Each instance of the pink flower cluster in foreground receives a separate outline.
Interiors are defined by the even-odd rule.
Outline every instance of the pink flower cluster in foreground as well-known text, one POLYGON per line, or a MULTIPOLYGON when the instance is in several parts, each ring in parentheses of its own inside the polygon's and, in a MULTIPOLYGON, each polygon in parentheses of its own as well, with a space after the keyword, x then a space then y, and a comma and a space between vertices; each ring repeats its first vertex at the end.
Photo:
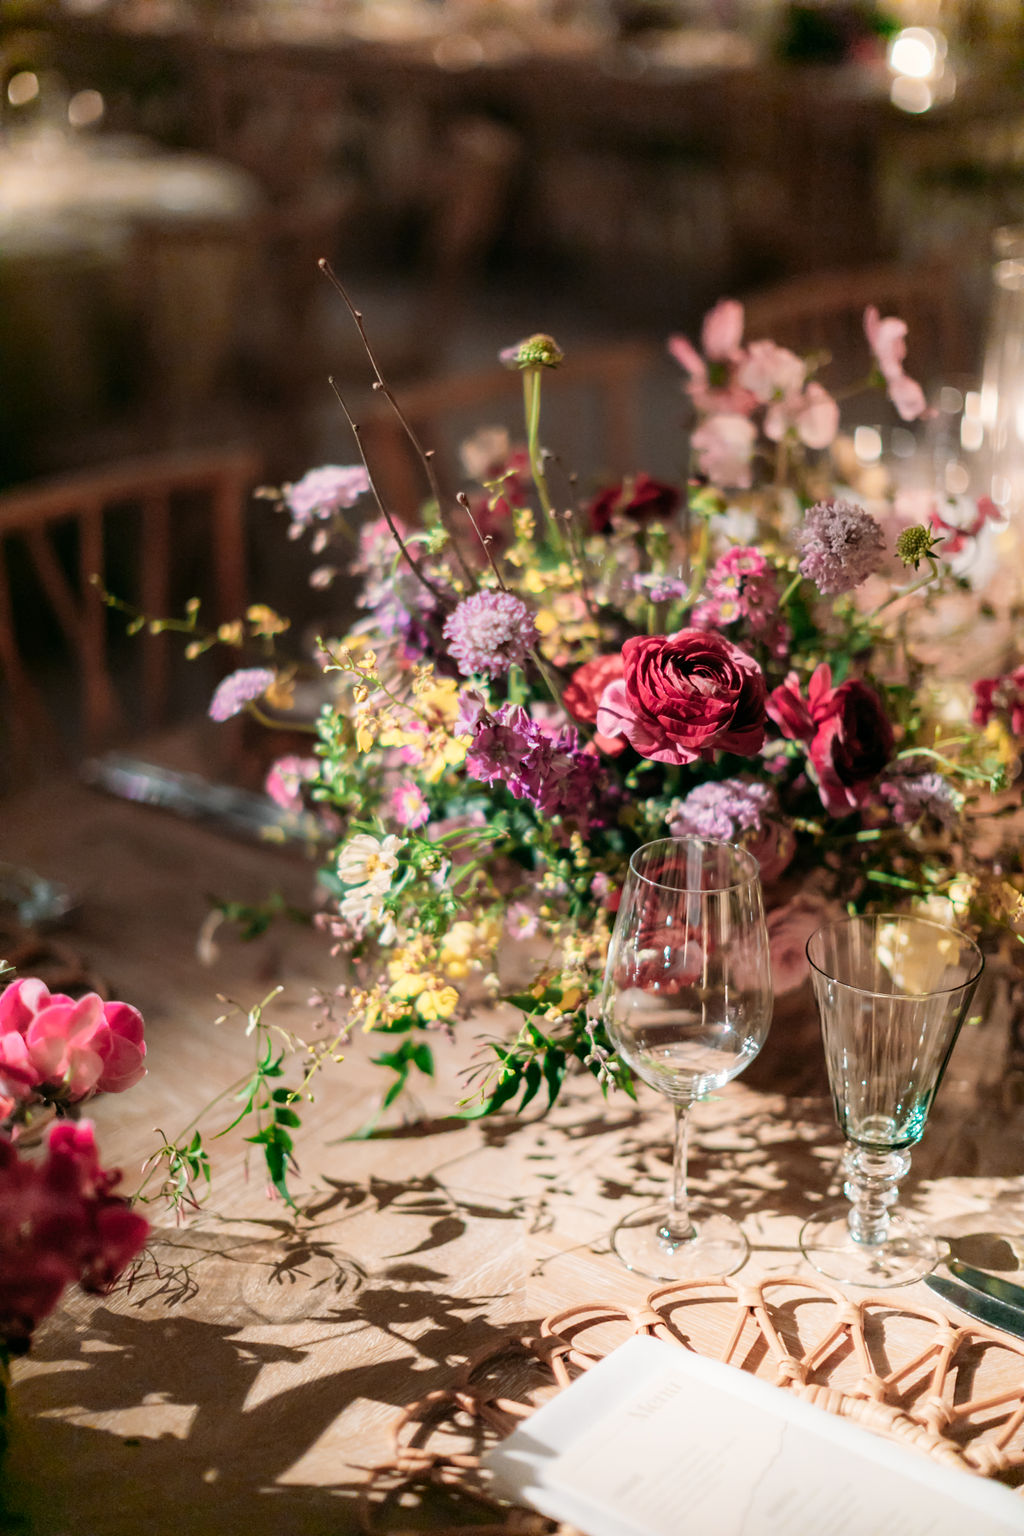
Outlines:
POLYGON ((132 1210, 125 1199, 112 1193, 121 1174, 101 1168, 91 1124, 62 1122, 51 1128, 45 1162, 21 1157, 13 1141, 0 1136, 0 1351, 19 1353, 27 1349, 35 1326, 52 1310, 66 1286, 77 1282, 90 1292, 107 1290, 144 1247, 150 1227, 146 1219, 132 1210))
POLYGON ((105 1002, 94 992, 75 1000, 63 994, 52 994, 41 980, 30 978, 14 981, 0 993, 0 1117, 5 1117, 20 1105, 45 1100, 63 1103, 79 1102, 101 1092, 122 1092, 134 1085, 145 1073, 144 1021, 136 1009, 123 1002, 105 1002))

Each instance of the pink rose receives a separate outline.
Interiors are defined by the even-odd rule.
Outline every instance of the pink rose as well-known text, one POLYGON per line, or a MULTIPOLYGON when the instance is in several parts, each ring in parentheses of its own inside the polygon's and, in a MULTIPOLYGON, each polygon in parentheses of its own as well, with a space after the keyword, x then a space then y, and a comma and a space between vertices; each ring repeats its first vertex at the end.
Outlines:
POLYGON ((668 636, 640 636, 626 640, 622 651, 623 677, 605 687, 597 712, 597 730, 607 737, 622 733, 641 756, 657 761, 684 765, 719 750, 752 757, 759 751, 764 739, 766 691, 762 670, 751 656, 716 634, 693 628, 668 636))
MULTIPOLYGON (((595 657, 576 670, 563 692, 563 703, 573 718, 587 724, 595 724, 600 700, 607 685, 622 678, 624 665, 621 653, 595 657)), ((611 756, 617 755, 625 749, 627 743, 623 735, 617 732, 606 736, 599 729, 594 739, 600 750, 611 756)))
POLYGON ((696 452, 700 473, 716 484, 734 488, 748 488, 752 482, 751 463, 758 431, 753 422, 743 415, 733 412, 726 412, 709 416, 692 434, 691 443, 696 452))
POLYGON ((76 1001, 62 994, 52 994, 41 980, 24 979, 9 984, 0 995, 0 1083, 15 1101, 25 1102, 41 1097, 76 1103, 99 1092, 122 1092, 142 1078, 145 1051, 143 1019, 136 1009, 122 1002, 105 1002, 93 992, 76 1001))
POLYGON ((810 678, 806 702, 801 694, 799 680, 793 671, 768 697, 767 713, 787 738, 804 742, 816 776, 822 803, 830 815, 844 816, 867 802, 874 781, 893 755, 894 734, 877 693, 861 681, 850 679, 833 689, 830 666, 822 662, 810 678))

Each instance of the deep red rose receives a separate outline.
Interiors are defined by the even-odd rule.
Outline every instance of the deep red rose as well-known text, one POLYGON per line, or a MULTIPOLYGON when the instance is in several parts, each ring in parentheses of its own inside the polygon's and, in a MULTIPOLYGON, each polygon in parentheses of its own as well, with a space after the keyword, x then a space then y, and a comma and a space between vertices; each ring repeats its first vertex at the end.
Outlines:
POLYGON ((865 804, 875 779, 893 756, 894 733, 878 694, 866 684, 854 678, 832 688, 830 667, 823 663, 816 668, 809 682, 807 700, 802 699, 798 676, 793 672, 768 698, 767 713, 787 738, 805 742, 817 778, 820 797, 830 815, 843 816, 865 804))
POLYGON ((623 734, 641 756, 661 762, 687 764, 720 750, 753 757, 760 749, 765 735, 766 686, 760 667, 752 657, 715 633, 687 628, 671 636, 633 637, 622 646, 623 678, 606 686, 597 711, 597 728, 603 735, 623 734))
MULTIPOLYGON (((596 723, 598 704, 607 685, 622 678, 623 672, 623 661, 621 653, 594 657, 576 670, 563 692, 563 701, 571 716, 585 724, 596 723)), ((593 739, 600 750, 611 756, 620 754, 628 744, 622 734, 606 735, 598 731, 593 739)))
POLYGON ((680 493, 675 486, 657 480, 642 472, 613 486, 607 488, 594 498, 587 509, 593 532, 607 532, 612 526, 613 514, 625 515, 639 522, 670 519, 680 506, 680 493))

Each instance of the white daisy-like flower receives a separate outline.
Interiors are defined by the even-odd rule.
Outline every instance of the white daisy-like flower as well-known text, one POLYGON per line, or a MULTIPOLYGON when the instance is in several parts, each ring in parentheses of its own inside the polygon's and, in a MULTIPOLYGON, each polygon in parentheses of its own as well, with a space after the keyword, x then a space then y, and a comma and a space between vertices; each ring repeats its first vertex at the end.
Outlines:
POLYGON ((390 888, 394 873, 398 866, 398 854, 405 840, 391 834, 381 839, 364 833, 352 837, 339 853, 336 867, 339 878, 349 885, 363 887, 382 895, 390 888))

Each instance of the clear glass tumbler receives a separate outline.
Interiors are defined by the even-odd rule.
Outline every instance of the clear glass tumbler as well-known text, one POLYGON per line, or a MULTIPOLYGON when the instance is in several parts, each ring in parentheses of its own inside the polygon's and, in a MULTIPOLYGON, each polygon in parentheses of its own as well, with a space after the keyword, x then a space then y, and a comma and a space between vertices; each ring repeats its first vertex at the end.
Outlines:
POLYGON ((839 1126, 846 1140, 844 1162, 846 1203, 835 1204, 805 1224, 800 1237, 801 1249, 817 1270, 834 1280, 879 1287, 910 1283, 932 1270, 940 1255, 935 1238, 898 1206, 898 1184, 910 1168, 910 1148, 920 1141, 930 1108, 983 969, 983 956, 971 938, 943 924, 905 913, 850 917, 817 929, 808 942, 807 951, 821 1024, 829 1079, 839 1126))
POLYGON ((672 1182, 668 1200, 629 1214, 612 1232, 612 1247, 627 1267, 654 1279, 675 1279, 732 1274, 747 1258, 748 1244, 739 1226, 725 1215, 691 1212, 686 1186, 688 1112, 694 1101, 735 1077, 757 1055, 767 1035, 773 1009, 768 942, 758 862, 748 851, 727 843, 692 837, 662 840, 643 846, 632 855, 610 946, 601 1006, 607 1032, 623 1060, 646 1082, 671 1101, 675 1111, 675 1143, 672 1182))

